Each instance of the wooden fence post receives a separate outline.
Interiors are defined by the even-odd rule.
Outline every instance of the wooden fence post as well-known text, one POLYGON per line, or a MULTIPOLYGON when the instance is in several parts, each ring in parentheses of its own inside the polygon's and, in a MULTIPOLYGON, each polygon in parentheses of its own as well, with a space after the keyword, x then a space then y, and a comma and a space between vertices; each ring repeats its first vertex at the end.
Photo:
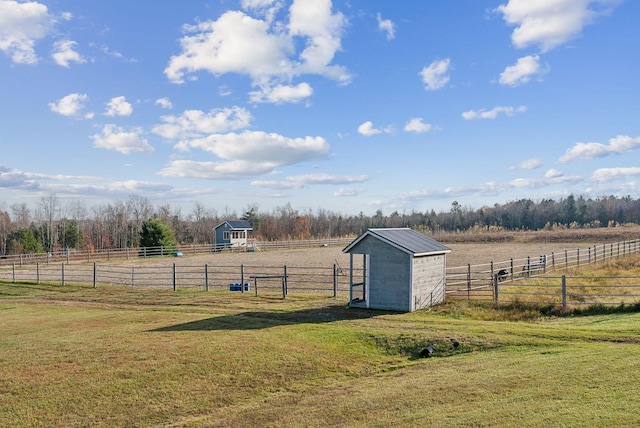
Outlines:
POLYGON ((567 303, 566 284, 566 277, 564 274, 562 277, 562 307, 564 312, 566 309, 567 303))
POLYGON ((205 264, 205 291, 209 291, 209 287, 208 270, 208 266, 209 265, 205 264))
POLYGON ((134 287, 135 277, 135 272, 134 274, 135 269, 136 268, 132 266, 131 275, 131 284, 132 288, 134 287))
POLYGON ((95 261, 93 264, 93 288, 96 288, 97 282, 97 266, 95 261))
POLYGON ((337 297, 337 288, 338 284, 337 271, 337 267, 335 263, 334 262, 333 269, 333 296, 334 298, 337 297))
POLYGON ((177 288, 176 275, 176 265, 177 264, 173 263, 172 268, 173 291, 175 292, 177 288))
POLYGON ((64 286, 65 284, 65 271, 64 267, 65 267, 64 263, 62 263, 61 270, 61 285, 64 286))
POLYGON ((468 296, 468 300, 470 300, 471 286, 471 266, 472 265, 468 264, 467 269, 467 286, 468 296))
POLYGON ((555 256, 554 252, 551 253, 552 265, 552 270, 555 271, 555 256))
POLYGON ((39 262, 36 262, 36 283, 39 284, 40 282, 39 266, 39 262))
POLYGON ((288 266, 284 265, 283 273, 284 271, 283 279, 283 283, 285 297, 288 293, 288 282, 287 267, 288 266))
POLYGON ((494 264, 492 260, 490 263, 490 272, 492 279, 494 275, 494 264))
POLYGON ((494 302, 497 303, 499 302, 499 284, 498 275, 496 274, 493 275, 494 291, 494 302))
POLYGON ((240 271, 241 280, 240 285, 241 293, 244 293, 244 265, 241 264, 240 268, 241 272, 240 271))

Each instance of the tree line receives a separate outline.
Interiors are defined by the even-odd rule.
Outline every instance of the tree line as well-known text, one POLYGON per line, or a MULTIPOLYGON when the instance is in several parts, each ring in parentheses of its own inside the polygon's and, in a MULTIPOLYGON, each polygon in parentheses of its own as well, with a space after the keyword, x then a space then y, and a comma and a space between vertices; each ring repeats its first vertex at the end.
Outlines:
POLYGON ((324 209, 299 211, 287 203, 270 211, 261 211, 257 204, 250 204, 239 213, 226 209, 220 213, 197 202, 185 213, 169 205, 155 206, 145 197, 133 194, 125 201, 118 201, 89 208, 80 200, 64 201, 53 193, 40 199, 32 209, 25 202, 8 206, 0 202, 0 255, 59 251, 68 249, 77 250, 101 250, 113 248, 135 248, 143 246, 142 227, 151 219, 168 227, 178 244, 215 244, 214 228, 224 220, 247 220, 253 227, 252 238, 269 241, 278 240, 357 236, 368 228, 391 227, 410 227, 428 234, 443 232, 462 232, 478 230, 550 230, 560 228, 595 228, 640 223, 640 198, 610 196, 591 198, 569 196, 565 198, 539 200, 523 199, 472 209, 454 201, 448 211, 421 211, 383 213, 380 209, 372 215, 363 214, 348 215, 324 209))

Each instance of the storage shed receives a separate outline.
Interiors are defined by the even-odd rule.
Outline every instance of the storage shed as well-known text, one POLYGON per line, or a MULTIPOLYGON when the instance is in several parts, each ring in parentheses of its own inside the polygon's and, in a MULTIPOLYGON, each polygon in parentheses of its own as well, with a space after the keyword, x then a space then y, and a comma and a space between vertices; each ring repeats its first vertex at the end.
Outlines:
POLYGON ((247 221, 241 220, 228 220, 223 222, 214 228, 216 248, 233 247, 246 247, 248 240, 248 232, 253 230, 251 225, 247 221))
POLYGON ((350 306, 406 312, 414 311, 443 302, 445 297, 445 284, 446 254, 450 252, 450 248, 424 235, 409 228, 377 228, 369 229, 347 246, 342 252, 350 254, 350 306), (353 260, 356 254, 362 255, 362 263, 356 267, 353 260))

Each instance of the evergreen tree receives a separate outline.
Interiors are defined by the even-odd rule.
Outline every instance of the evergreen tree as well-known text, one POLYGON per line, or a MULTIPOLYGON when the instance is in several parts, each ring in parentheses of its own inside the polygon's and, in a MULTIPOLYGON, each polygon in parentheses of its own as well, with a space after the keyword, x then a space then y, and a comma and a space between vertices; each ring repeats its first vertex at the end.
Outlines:
POLYGON ((8 254, 38 254, 43 252, 43 246, 36 238, 32 230, 27 228, 19 229, 10 236, 8 242, 8 254))
POLYGON ((168 225, 158 218, 152 218, 142 223, 142 229, 140 235, 140 245, 143 247, 163 247, 163 254, 172 253, 177 251, 177 244, 174 234, 168 225))

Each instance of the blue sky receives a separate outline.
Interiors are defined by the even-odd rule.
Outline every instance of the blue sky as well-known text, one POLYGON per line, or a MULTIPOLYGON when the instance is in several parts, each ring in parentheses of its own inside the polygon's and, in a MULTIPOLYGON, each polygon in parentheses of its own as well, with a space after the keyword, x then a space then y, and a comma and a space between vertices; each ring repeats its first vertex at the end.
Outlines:
POLYGON ((640 186, 640 24, 640 2, 629 0, 496 0, 407 0, 396 2, 377 0, 232 0, 178 2, 141 0, 82 1, 60 0, 27 2, 0 0, 0 207, 25 202, 31 206, 52 193, 64 201, 83 201, 88 207, 127 199, 134 194, 187 211, 197 203, 218 211, 241 211, 253 204, 266 211, 289 204, 300 211, 325 209, 346 214, 449 210, 453 201, 473 209, 522 198, 562 198, 571 194, 592 197, 611 195, 638 197, 640 186))

